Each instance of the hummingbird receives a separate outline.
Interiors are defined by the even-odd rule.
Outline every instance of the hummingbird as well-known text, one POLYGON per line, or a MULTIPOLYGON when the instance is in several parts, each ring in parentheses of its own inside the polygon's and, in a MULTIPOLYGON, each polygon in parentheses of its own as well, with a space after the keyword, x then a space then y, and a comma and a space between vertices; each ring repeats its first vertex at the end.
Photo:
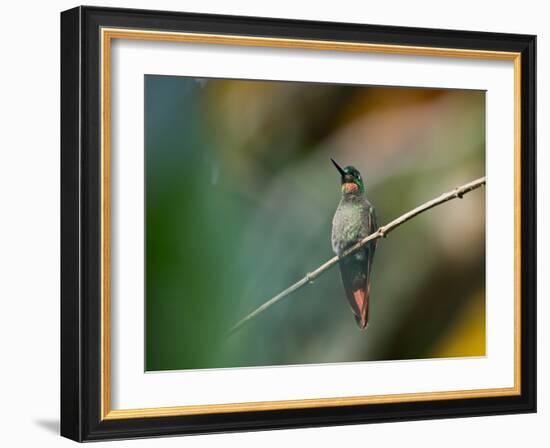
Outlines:
MULTIPOLYGON (((359 171, 351 165, 343 168, 331 157, 332 162, 341 175, 341 199, 333 217, 331 242, 333 250, 338 256, 367 236, 377 230, 377 222, 375 210, 366 197, 364 181, 359 171)), ((340 260, 339 264, 341 277, 347 299, 352 310, 357 324, 362 331, 367 327, 369 311, 369 301, 371 289, 371 273, 376 244, 376 240, 373 240, 352 254, 340 260)))

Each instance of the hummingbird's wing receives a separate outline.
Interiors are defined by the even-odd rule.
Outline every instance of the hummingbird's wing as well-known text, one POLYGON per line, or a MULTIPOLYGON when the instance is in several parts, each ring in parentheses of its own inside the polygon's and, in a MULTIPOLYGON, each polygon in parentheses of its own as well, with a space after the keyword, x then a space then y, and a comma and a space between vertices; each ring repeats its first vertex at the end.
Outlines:
MULTIPOLYGON (((360 329, 365 329, 368 323, 371 275, 374 254, 376 247, 376 240, 368 243, 359 251, 347 257, 340 262, 340 270, 346 296, 352 310, 357 323, 360 329)), ((374 232, 377 228, 376 217, 372 208, 366 219, 366 228, 367 232, 365 236, 374 232)))

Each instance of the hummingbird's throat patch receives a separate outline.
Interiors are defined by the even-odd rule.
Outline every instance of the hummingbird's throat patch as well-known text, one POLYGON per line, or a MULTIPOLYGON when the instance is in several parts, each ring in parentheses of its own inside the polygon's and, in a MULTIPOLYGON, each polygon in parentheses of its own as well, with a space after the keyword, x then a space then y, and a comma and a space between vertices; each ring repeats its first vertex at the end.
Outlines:
POLYGON ((356 183, 352 182, 347 182, 342 184, 342 191, 345 193, 354 193, 359 191, 359 187, 356 183))

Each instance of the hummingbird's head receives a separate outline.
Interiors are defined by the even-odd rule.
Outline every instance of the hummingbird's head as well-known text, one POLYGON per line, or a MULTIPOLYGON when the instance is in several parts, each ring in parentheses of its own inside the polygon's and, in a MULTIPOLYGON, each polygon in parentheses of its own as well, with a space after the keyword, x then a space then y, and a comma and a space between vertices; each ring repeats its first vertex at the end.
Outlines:
POLYGON ((342 193, 364 193, 365 189, 364 183, 360 173, 355 167, 349 166, 342 168, 335 160, 331 158, 332 162, 341 175, 342 193))

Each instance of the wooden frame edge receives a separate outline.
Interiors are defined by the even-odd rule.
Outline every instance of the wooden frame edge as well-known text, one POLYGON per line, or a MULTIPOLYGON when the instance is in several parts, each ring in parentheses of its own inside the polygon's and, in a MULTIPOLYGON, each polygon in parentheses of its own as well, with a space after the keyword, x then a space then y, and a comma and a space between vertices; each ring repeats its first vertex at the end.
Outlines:
POLYGON ((521 52, 512 52, 398 45, 342 42, 336 41, 256 37, 232 35, 152 31, 103 27, 100 34, 101 58, 101 263, 101 391, 100 420, 111 420, 256 411, 300 409, 389 403, 510 396, 521 395, 521 193, 521 52), (110 234, 110 45, 113 39, 149 40, 285 48, 295 48, 331 51, 363 52, 423 56, 454 57, 514 61, 514 225, 514 272, 515 278, 514 299, 514 387, 501 388, 384 395, 236 403, 226 404, 180 406, 114 410, 110 408, 111 391, 110 386, 110 234))

